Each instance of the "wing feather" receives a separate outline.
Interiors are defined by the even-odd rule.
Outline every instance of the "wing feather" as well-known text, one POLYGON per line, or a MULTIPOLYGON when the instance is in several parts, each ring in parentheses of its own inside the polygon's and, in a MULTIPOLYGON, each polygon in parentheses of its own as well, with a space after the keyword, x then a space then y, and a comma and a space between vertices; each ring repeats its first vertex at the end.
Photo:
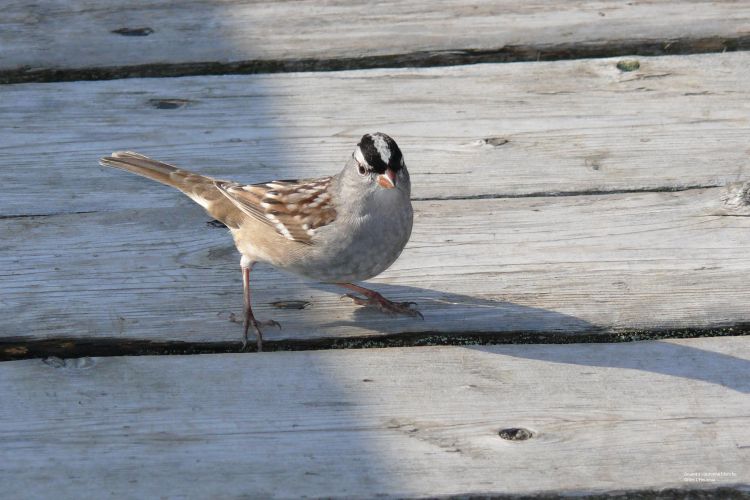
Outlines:
POLYGON ((233 203, 246 214, 272 227, 281 235, 291 240, 310 244, 317 229, 331 223, 337 217, 330 191, 332 177, 312 180, 283 180, 260 184, 244 185, 234 182, 216 181, 217 188, 233 203))

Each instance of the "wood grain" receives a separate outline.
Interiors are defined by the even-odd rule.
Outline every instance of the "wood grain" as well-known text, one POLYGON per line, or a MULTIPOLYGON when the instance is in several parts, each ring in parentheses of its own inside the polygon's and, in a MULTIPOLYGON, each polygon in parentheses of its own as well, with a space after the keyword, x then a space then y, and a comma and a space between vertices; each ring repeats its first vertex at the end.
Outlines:
POLYGON ((681 189, 691 186, 711 186, 746 178, 750 159, 748 107, 750 100, 750 53, 641 59, 640 71, 620 72, 614 59, 546 63, 481 65, 450 68, 130 80, 5 86, 0 104, 0 183, 3 187, 0 215, 48 214, 141 207, 187 206, 193 202, 161 186, 96 165, 99 157, 119 148, 139 151, 214 176, 256 183, 272 179, 328 175, 339 170, 363 133, 379 130, 392 134, 402 147, 411 172, 415 198, 451 198, 652 189, 681 189))
POLYGON ((32 4, 19 0, 5 1, 0 39, 0 71, 18 71, 32 78, 46 70, 200 63, 224 65, 240 61, 254 61, 261 70, 307 60, 305 67, 315 68, 315 61, 323 61, 323 68, 346 66, 356 68, 363 59, 417 54, 406 61, 419 65, 463 51, 506 50, 512 58, 516 53, 524 58, 578 50, 585 54, 599 44, 608 44, 610 53, 622 45, 637 49, 640 42, 652 51, 668 52, 693 39, 702 39, 714 52, 733 47, 731 39, 748 34, 750 6, 743 2, 682 0, 627 2, 612 0, 597 1, 517 2, 510 0, 474 2, 459 0, 432 2, 382 2, 375 6, 368 2, 200 0, 185 4, 159 0, 135 3, 122 0, 43 0, 32 4))
MULTIPOLYGON (((724 187, 671 193, 641 193, 589 196, 416 202, 415 232, 396 265, 369 283, 392 299, 417 301, 426 319, 396 318, 356 307, 339 297, 342 290, 314 284, 261 265, 253 274, 253 296, 257 317, 278 319, 284 328, 267 330, 268 340, 334 338, 415 332, 449 333, 534 331, 567 334, 628 329, 708 328, 749 322, 747 277, 750 270, 750 218, 738 216, 723 205, 724 187), (275 308, 270 304, 281 300, 310 302, 304 310, 275 308)), ((196 204, 185 208, 146 209, 0 220, 0 278, 4 288, 0 303, 3 338, 41 339, 66 337, 128 340, 239 341, 241 326, 229 320, 241 316, 242 289, 238 255, 226 230, 211 227, 204 212, 196 204)))
POLYGON ((0 455, 3 496, 46 498, 152 498, 166 495, 172 498, 296 498, 301 496, 351 498, 435 496, 455 494, 575 493, 732 486, 741 491, 750 483, 749 398, 750 340, 747 336, 628 344, 442 347, 191 356, 129 357, 32 360, 0 363, 0 455), (520 427, 533 432, 529 440, 509 441, 498 437, 499 430, 520 427), (713 479, 717 482, 685 482, 685 478, 713 479))

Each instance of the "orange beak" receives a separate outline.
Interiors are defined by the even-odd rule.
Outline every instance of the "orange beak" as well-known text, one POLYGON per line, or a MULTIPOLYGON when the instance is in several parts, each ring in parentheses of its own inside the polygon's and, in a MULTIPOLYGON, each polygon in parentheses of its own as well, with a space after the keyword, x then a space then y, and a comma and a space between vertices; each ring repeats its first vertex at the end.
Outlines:
POLYGON ((386 169, 385 173, 378 176, 378 182, 380 186, 387 189, 391 189, 396 187, 396 173, 390 169, 386 169))

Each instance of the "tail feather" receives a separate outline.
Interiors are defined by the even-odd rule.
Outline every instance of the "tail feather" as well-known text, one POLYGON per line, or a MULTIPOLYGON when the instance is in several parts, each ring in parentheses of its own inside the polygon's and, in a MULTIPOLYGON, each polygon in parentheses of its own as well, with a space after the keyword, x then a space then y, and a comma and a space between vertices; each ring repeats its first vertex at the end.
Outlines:
POLYGON ((110 156, 101 158, 99 163, 103 166, 113 167, 131 172, 151 179, 164 184, 183 190, 184 179, 191 173, 180 170, 176 167, 163 162, 158 161, 137 153, 128 151, 116 151, 110 156))
POLYGON ((138 153, 127 151, 116 151, 111 156, 100 158, 100 165, 118 168, 153 180, 178 189, 204 208, 212 215, 226 224, 225 218, 229 217, 227 206, 232 205, 216 186, 213 178, 191 172, 160 161, 154 160, 138 153))

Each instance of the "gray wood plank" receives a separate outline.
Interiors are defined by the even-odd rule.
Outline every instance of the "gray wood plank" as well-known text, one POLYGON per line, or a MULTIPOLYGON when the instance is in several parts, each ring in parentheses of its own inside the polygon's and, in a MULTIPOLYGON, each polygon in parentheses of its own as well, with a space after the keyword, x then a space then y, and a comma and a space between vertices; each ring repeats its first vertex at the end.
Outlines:
MULTIPOLYGON (((261 265, 253 274, 253 295, 257 317, 277 319, 284 329, 267 329, 267 340, 333 338, 416 332, 452 333, 532 331, 566 334, 627 329, 709 328, 749 322, 750 218, 746 216, 749 200, 745 198, 742 210, 723 205, 724 187, 671 193, 639 193, 568 197, 430 201, 417 202, 414 235, 394 267, 369 283, 392 299, 418 302, 426 320, 390 316, 357 307, 340 298, 340 290, 310 283, 261 265), (302 310, 275 308, 271 303, 296 300, 310 303, 302 310)), ((238 340, 242 326, 229 320, 241 316, 242 289, 238 255, 226 230, 212 228, 200 206, 158 208, 0 220, 0 264, 2 337, 25 339, 74 338, 201 342, 238 340)))
POLYGON ((4 4, 0 44, 0 71, 26 68, 30 74, 45 69, 115 67, 150 64, 219 63, 250 61, 348 60, 353 66, 362 58, 420 53, 428 64, 431 56, 464 50, 484 51, 515 47, 528 58, 546 50, 564 53, 574 47, 585 49, 604 43, 614 46, 635 42, 650 43, 660 50, 669 51, 671 40, 709 38, 701 42, 721 51, 721 39, 747 35, 750 7, 746 2, 693 0, 626 2, 614 0, 597 1, 517 2, 511 0, 474 2, 455 0, 436 2, 384 2, 375 6, 365 1, 354 2, 296 1, 291 2, 199 0, 188 4, 157 0, 135 3, 122 0, 44 0, 32 3, 14 0, 4 4))
POLYGON ((379 130, 392 134, 402 146, 412 174, 415 198, 493 197, 562 192, 656 189, 679 189, 747 179, 750 87, 750 53, 733 53, 724 55, 642 58, 639 72, 620 72, 614 59, 546 63, 481 65, 446 68, 132 80, 3 86, 0 104, 0 181, 3 187, 0 215, 24 215, 156 206, 186 206, 193 202, 156 184, 97 166, 98 157, 117 149, 134 149, 211 175, 250 182, 323 175, 338 171, 363 132, 379 130), (165 103, 177 109, 157 109, 163 99, 178 99, 165 103))
POLYGON ((750 378, 750 337, 726 338, 616 344, 443 347, 218 355, 31 360, 0 363, 0 473, 4 496, 11 498, 248 498, 333 497, 342 498, 407 497, 476 493, 576 493, 732 486, 746 492, 750 481, 750 378), (529 440, 509 441, 498 437, 499 430, 520 427, 533 432, 529 440))

